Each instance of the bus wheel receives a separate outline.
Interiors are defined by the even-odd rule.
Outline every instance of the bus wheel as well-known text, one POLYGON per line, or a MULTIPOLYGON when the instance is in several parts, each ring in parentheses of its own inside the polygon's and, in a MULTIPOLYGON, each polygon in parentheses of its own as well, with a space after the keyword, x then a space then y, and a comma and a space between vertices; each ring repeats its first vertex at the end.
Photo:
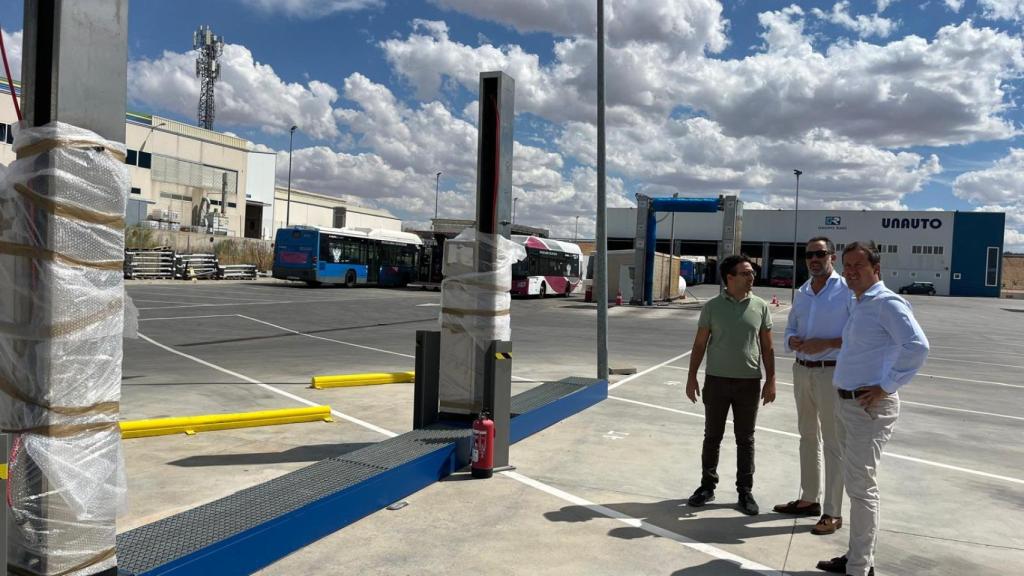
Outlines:
POLYGON ((354 286, 356 282, 356 275, 353 270, 349 270, 346 275, 344 285, 346 288, 350 288, 354 286))
POLYGON ((309 281, 306 281, 307 286, 311 288, 321 287, 321 282, 313 280, 309 281))
POLYGON ((542 282, 539 289, 539 298, 543 298, 545 297, 547 292, 547 288, 546 283, 542 282))

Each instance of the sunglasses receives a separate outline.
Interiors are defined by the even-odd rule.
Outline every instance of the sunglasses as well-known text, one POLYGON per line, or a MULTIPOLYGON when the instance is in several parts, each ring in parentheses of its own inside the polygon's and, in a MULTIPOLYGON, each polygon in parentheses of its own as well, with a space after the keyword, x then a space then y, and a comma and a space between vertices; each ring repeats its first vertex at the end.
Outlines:
POLYGON ((810 251, 806 253, 805 257, 806 259, 819 258, 825 258, 829 256, 832 252, 825 250, 819 250, 815 251, 810 251))

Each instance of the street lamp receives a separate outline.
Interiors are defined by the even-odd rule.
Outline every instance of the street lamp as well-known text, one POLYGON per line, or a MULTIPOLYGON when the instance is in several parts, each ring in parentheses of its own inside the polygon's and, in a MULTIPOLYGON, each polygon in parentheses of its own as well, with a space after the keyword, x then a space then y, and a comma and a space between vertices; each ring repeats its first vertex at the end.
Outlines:
POLYGON ((290 206, 291 184, 292 158, 293 135, 297 127, 296 125, 292 125, 289 131, 290 135, 289 140, 289 157, 287 188, 286 213, 286 227, 290 227, 290 206))
POLYGON ((794 219, 792 272, 791 287, 791 305, 795 304, 795 288, 797 276, 797 269, 798 265, 797 252, 798 241, 797 236, 797 230, 799 210, 799 185, 800 177, 803 172, 795 168, 793 172, 796 177, 796 185, 795 204, 794 219))
POLYGON ((435 205, 434 220, 438 219, 438 209, 439 187, 439 178, 442 174, 442 172, 438 171, 435 176, 436 177, 435 186, 435 205))
MULTIPOLYGON (((666 301, 670 300, 670 296, 673 279, 678 285, 678 277, 674 278, 671 272, 674 265, 674 228, 675 212, 674 209, 671 213, 670 228, 670 249, 669 253, 670 257, 669 262, 669 274, 666 274, 669 283, 666 289, 665 296, 666 301)), ((678 192, 673 193, 673 199, 678 199, 678 192)), ((678 271, 676 275, 678 276, 678 271)))
POLYGON ((520 198, 516 197, 514 199, 513 197, 512 218, 512 225, 516 224, 515 223, 516 215, 516 204, 520 198))
POLYGON ((578 231, 579 215, 575 215, 575 227, 574 238, 574 242, 578 242, 578 231))
POLYGON ((161 127, 166 126, 166 122, 162 122, 152 126, 143 141, 139 149, 139 154, 143 151, 147 142, 149 138, 152 134, 155 129, 161 127))

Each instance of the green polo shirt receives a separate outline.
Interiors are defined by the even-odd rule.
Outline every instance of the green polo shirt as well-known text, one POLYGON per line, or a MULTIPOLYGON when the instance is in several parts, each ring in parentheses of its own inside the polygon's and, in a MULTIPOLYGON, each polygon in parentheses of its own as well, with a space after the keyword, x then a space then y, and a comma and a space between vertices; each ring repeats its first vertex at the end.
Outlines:
POLYGON ((738 301, 723 291, 720 295, 706 302, 699 317, 698 326, 710 329, 711 333, 707 349, 706 373, 714 376, 730 378, 761 378, 759 331, 772 329, 772 319, 769 306, 764 300, 752 294, 738 301))

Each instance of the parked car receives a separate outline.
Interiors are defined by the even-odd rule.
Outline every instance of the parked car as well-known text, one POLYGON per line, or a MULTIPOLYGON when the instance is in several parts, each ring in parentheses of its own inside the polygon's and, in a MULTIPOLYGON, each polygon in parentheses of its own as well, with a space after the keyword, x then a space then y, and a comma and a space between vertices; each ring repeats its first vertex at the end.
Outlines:
POLYGON ((913 282, 912 283, 904 286, 899 289, 899 294, 918 294, 935 295, 936 291, 932 282, 913 282))

